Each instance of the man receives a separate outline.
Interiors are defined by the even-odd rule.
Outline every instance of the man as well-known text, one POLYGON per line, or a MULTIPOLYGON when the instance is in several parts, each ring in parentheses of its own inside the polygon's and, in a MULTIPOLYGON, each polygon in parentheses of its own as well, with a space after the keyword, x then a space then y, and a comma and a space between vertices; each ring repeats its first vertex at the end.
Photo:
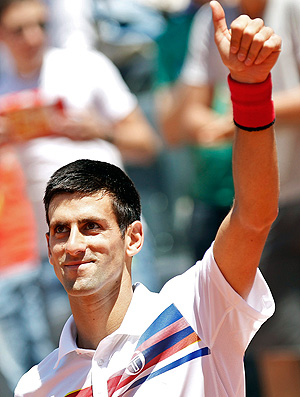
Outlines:
POLYGON ((63 329, 59 348, 23 377, 16 388, 15 396, 96 396, 151 396, 156 395, 191 396, 244 395, 243 354, 249 342, 261 324, 272 314, 274 307, 270 293, 257 268, 269 229, 277 214, 278 188, 278 177, 273 126, 274 119, 269 72, 279 56, 281 41, 262 21, 242 16, 233 23, 230 32, 227 28, 222 7, 215 0, 211 3, 215 28, 215 39, 224 63, 229 69, 235 123, 241 125, 237 130, 233 160, 236 195, 233 207, 221 226, 214 243, 203 259, 185 273, 169 281, 158 295, 151 293, 139 284, 132 289, 130 271, 132 257, 140 251, 143 241, 143 232, 138 195, 131 181, 115 166, 83 159, 59 169, 48 182, 44 200, 49 227, 47 236, 49 257, 57 276, 67 291, 73 314, 63 329), (252 63, 247 65, 237 59, 242 44, 247 50, 252 63), (251 92, 254 97, 245 106, 240 102, 244 92, 247 101, 251 92), (257 104, 257 93, 262 100, 257 104))
MULTIPOLYGON (((300 21, 300 2, 296 0, 240 0, 237 5, 224 7, 228 25, 241 13, 246 14, 253 18, 260 17, 280 35, 284 43, 280 57, 272 72, 274 102, 276 113, 276 136, 280 177, 279 215, 273 226, 262 256, 260 267, 271 289, 277 304, 277 311, 270 321, 263 326, 254 339, 248 351, 256 361, 261 361, 264 351, 271 351, 273 363, 281 362, 284 350, 284 362, 295 363, 295 367, 299 367, 300 329, 300 277, 299 254, 300 220, 300 185, 299 181, 300 169, 299 155, 300 151, 300 21)), ((193 233, 191 238, 194 243, 195 250, 206 249, 210 244, 209 231, 215 232, 223 217, 223 213, 231 203, 231 151, 233 132, 229 95, 226 85, 227 70, 222 63, 217 50, 213 45, 213 27, 209 7, 204 6, 195 17, 190 38, 187 58, 175 91, 178 102, 178 112, 175 106, 164 120, 166 138, 173 144, 188 144, 194 165, 198 172, 192 187, 195 201, 193 223, 198 224, 202 221, 202 235, 193 233), (199 244, 204 241, 204 248, 199 244)), ((288 380, 281 364, 280 377, 275 366, 269 359, 267 380, 272 370, 273 386, 276 380, 283 385, 293 383, 292 379, 288 380)), ((295 394, 299 394, 299 384, 294 386, 295 394)), ((256 390, 253 395, 259 396, 256 390)), ((292 373, 287 367, 287 372, 292 373)))

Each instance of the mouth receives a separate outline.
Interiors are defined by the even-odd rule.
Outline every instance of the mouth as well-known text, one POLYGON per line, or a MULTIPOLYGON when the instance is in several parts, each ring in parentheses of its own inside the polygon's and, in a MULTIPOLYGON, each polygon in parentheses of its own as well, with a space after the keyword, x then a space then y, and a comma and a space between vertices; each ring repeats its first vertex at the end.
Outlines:
POLYGON ((88 260, 84 260, 86 261, 74 261, 68 262, 64 264, 64 268, 72 269, 76 269, 84 267, 87 265, 89 265, 94 261, 88 260))

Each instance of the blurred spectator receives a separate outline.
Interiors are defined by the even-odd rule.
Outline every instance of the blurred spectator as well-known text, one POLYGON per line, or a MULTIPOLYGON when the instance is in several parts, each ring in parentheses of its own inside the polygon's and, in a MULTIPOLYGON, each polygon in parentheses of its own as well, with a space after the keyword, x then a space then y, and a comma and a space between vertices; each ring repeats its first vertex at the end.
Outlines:
POLYGON ((53 349, 45 309, 43 305, 42 293, 39 281, 40 272, 37 244, 35 222, 31 206, 26 195, 23 174, 14 151, 10 146, 1 146, 0 151, 0 279, 0 348, 1 353, 0 370, 5 377, 9 387, 12 393, 21 375, 38 362, 53 349))
POLYGON ((131 94, 121 78, 117 70, 107 58, 101 54, 93 52, 46 48, 46 36, 44 28, 47 18, 46 9, 40 0, 12 0, 12 4, 1 13, 1 23, 0 30, 2 42, 6 45, 14 59, 14 67, 3 71, 0 82, 1 108, 9 124, 8 138, 17 141, 29 185, 30 198, 42 206, 39 199, 42 195, 45 179, 59 166, 78 157, 89 155, 119 164, 121 160, 120 152, 125 162, 143 164, 147 163, 156 155, 159 144, 156 136, 140 111, 135 97, 131 94))
MULTIPOLYGON (((0 37, 13 62, 10 68, 3 67, 0 74, 0 82, 1 140, 14 143, 26 178, 28 195, 33 205, 38 228, 39 254, 44 262, 42 279, 44 284, 50 317, 56 332, 56 322, 59 326, 65 321, 65 317, 60 320, 60 315, 65 316, 69 311, 68 303, 62 288, 57 282, 47 258, 47 248, 44 235, 47 229, 44 217, 42 199, 46 182, 54 171, 61 166, 78 158, 100 159, 122 166, 123 162, 141 165, 150 163, 158 152, 160 145, 159 140, 140 110, 135 96, 131 94, 114 65, 102 54, 81 49, 60 49, 47 47, 46 27, 48 19, 47 9, 41 0, 8 0, 0 4, 0 37)), ((152 267, 153 253, 146 248, 142 254, 148 257, 147 269, 141 274, 151 290, 159 288, 158 281, 152 267)), ((138 266, 139 258, 133 266, 138 266)))
MULTIPOLYGON (((186 33, 186 46, 181 45, 181 53, 184 58, 186 48, 189 48, 183 70, 179 67, 176 73, 181 75, 179 82, 175 85, 159 87, 157 94, 157 107, 162 129, 167 142, 172 146, 187 145, 192 177, 189 176, 191 182, 190 193, 193 198, 193 206, 192 223, 189 227, 190 232, 189 237, 195 260, 201 258, 213 239, 220 224, 232 204, 233 196, 233 186, 231 166, 232 147, 231 142, 233 127, 229 105, 229 98, 224 97, 224 91, 227 90, 226 81, 219 73, 213 59, 220 59, 214 44, 209 41, 209 35, 213 31, 208 27, 211 16, 209 7, 203 6, 197 15, 191 33, 191 38, 187 44, 188 37, 186 33), (194 225, 198 225, 200 233, 193 233, 194 225), (198 179, 193 179, 196 174, 198 179)), ((173 37, 169 37, 169 45, 176 49, 177 41, 173 37)), ((167 47, 166 43, 161 52, 167 47)))
MULTIPOLYGON (((48 21, 46 26, 48 34, 48 41, 53 47, 72 48, 77 51, 79 48, 86 49, 92 49, 95 45, 97 36, 92 22, 92 8, 91 4, 92 0, 88 0, 91 6, 87 6, 87 2, 84 0, 43 0, 48 7, 48 21)), ((1 56, 0 60, 1 70, 12 67, 13 62, 7 49, 0 42, 0 48, 1 56)), ((4 1, 2 5, 6 5, 4 1)))
MULTIPOLYGON (((277 64, 272 71, 277 124, 276 129, 281 183, 280 210, 279 216, 272 229, 261 260, 261 268, 269 284, 277 303, 277 309, 275 314, 267 325, 263 326, 252 342, 249 351, 259 353, 263 350, 272 349, 279 352, 281 348, 290 353, 293 361, 295 352, 299 352, 300 328, 300 271, 299 262, 300 212, 300 185, 299 181, 300 165, 299 159, 300 147, 299 120, 300 113, 300 3, 296 0, 240 0, 239 5, 225 8, 227 21, 229 25, 233 19, 242 12, 253 17, 262 17, 267 26, 271 26, 283 39, 283 48, 277 64)), ((233 125, 228 115, 218 116, 215 111, 216 95, 226 104, 226 95, 222 87, 226 81, 227 73, 218 55, 214 44, 213 29, 209 9, 204 5, 195 19, 189 46, 189 52, 181 78, 176 88, 176 105, 162 116, 162 120, 166 137, 169 142, 174 144, 183 143, 202 146, 192 149, 200 154, 197 164, 202 167, 207 165, 203 153, 210 153, 203 146, 213 145, 213 150, 219 149, 219 145, 229 140, 228 151, 233 130, 233 125)), ((298 395, 294 379, 285 378, 283 382, 277 371, 276 377, 272 371, 272 364, 264 364, 269 365, 268 372, 273 384, 289 384, 288 395, 277 387, 278 395, 285 396, 298 395)), ((224 177, 219 181, 213 171, 207 180, 211 183, 217 182, 215 191, 218 195, 225 177, 226 168, 229 176, 230 167, 229 160, 222 164, 216 157, 211 167, 219 167, 224 177)), ((197 188, 201 199, 207 194, 204 184, 199 184, 197 188)), ((265 395, 271 395, 265 378, 263 380, 265 395)), ((249 389, 247 395, 259 396, 259 391, 255 390, 252 395, 249 389)), ((206 216, 206 204, 199 216, 206 216)), ((203 167, 203 178, 208 175, 207 170, 203 167)), ((212 197, 207 197, 210 206, 213 201, 212 197)), ((289 354, 285 354, 285 361, 289 360, 289 354)), ((226 203, 225 196, 221 202, 226 203)), ((299 357, 297 367, 299 372, 299 357)))

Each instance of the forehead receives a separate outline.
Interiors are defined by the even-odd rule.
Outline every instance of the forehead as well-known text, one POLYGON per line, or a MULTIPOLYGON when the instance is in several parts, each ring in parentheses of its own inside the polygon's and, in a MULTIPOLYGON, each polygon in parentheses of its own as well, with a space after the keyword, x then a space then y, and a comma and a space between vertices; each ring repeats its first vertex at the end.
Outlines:
POLYGON ((34 22, 47 17, 47 9, 45 5, 41 1, 37 0, 26 0, 24 1, 19 1, 13 2, 6 8, 2 14, 1 18, 1 22, 4 26, 9 27, 13 27, 20 26, 34 22))
POLYGON ((75 194, 66 193, 57 195, 50 202, 48 213, 50 223, 59 221, 66 222, 92 218, 112 218, 116 219, 113 210, 112 201, 109 195, 100 192, 89 195, 75 194))

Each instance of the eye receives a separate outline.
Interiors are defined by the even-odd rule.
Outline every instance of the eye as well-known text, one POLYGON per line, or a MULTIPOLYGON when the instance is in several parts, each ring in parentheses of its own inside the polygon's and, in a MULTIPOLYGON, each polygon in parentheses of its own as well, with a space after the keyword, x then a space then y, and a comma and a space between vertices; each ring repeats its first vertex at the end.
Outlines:
POLYGON ((23 27, 19 26, 21 27, 18 27, 14 29, 12 29, 10 33, 15 36, 17 37, 21 37, 23 33, 23 27))
POLYGON ((47 29, 48 25, 49 24, 45 21, 41 21, 40 23, 39 21, 39 26, 41 29, 45 31, 47 29))
POLYGON ((94 230, 102 228, 100 226, 100 225, 94 222, 88 222, 87 224, 86 222, 85 228, 88 230, 94 230))
POLYGON ((54 230, 56 234, 59 234, 68 232, 68 228, 64 225, 57 225, 54 230))

